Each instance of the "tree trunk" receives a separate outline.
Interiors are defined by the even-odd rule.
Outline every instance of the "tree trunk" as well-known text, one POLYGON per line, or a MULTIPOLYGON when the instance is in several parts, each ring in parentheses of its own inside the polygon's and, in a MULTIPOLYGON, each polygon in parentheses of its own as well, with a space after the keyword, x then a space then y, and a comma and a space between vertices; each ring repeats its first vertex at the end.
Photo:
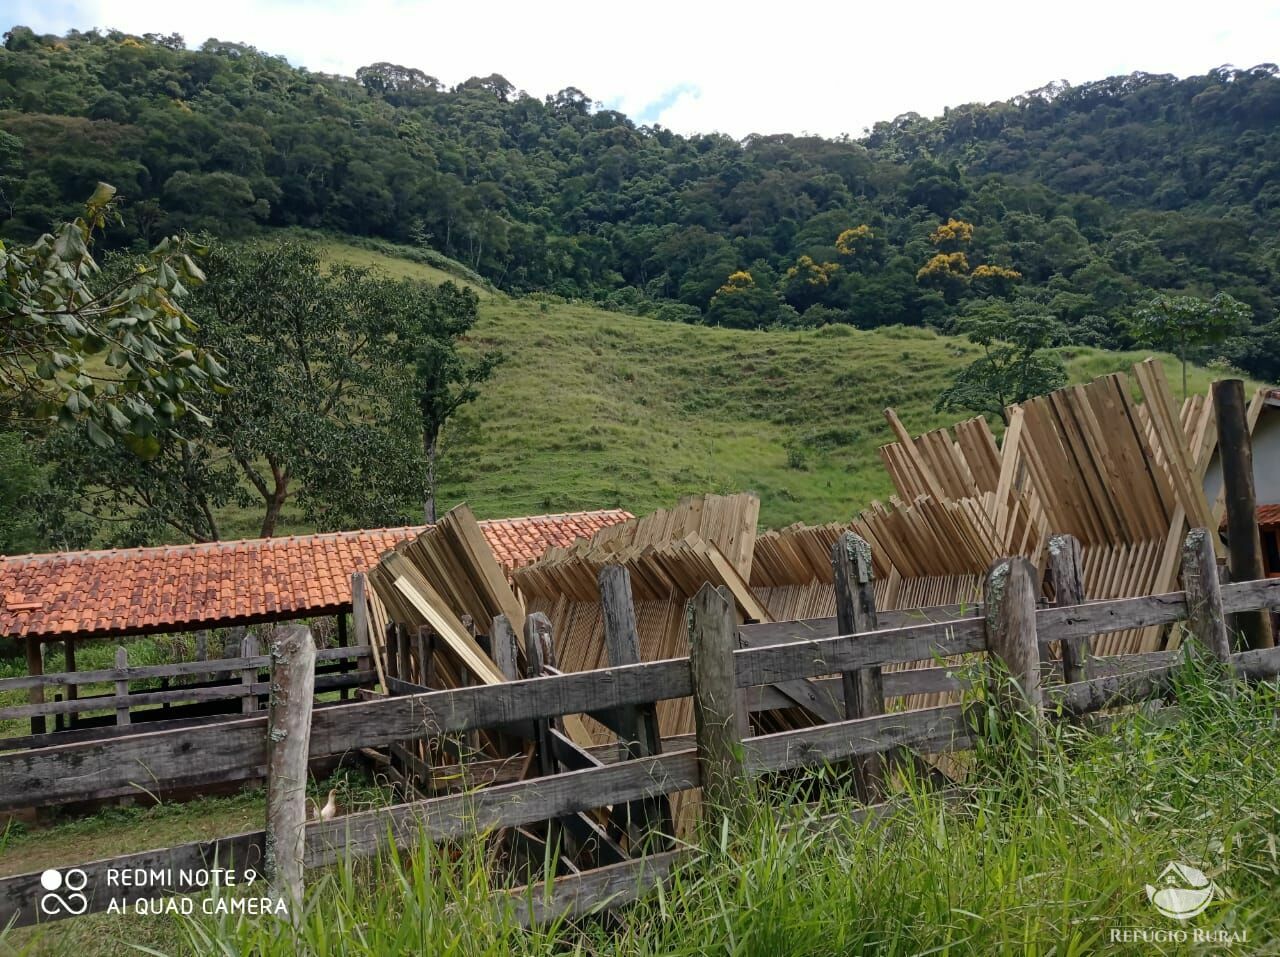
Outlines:
POLYGON ((277 479, 273 493, 266 500, 266 510, 260 532, 260 538, 273 538, 284 505, 288 497, 288 478, 277 479))
POLYGON ((425 477, 424 520, 427 525, 436 524, 436 461, 438 441, 438 430, 424 429, 423 441, 425 460, 425 477))

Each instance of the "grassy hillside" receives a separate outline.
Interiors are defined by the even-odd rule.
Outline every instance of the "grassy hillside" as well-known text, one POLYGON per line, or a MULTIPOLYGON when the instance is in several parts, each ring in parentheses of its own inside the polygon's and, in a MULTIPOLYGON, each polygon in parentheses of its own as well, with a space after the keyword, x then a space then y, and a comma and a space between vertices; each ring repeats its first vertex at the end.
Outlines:
MULTIPOLYGON (((448 434, 441 505, 467 500, 481 517, 620 506, 643 513, 691 492, 747 489, 760 494, 765 526, 843 519, 892 489, 876 450, 891 438, 882 412, 892 405, 913 433, 947 424, 957 417, 933 413, 931 404, 950 373, 976 352, 970 344, 921 329, 896 327, 870 332, 834 325, 815 331, 758 332, 664 323, 573 304, 492 294, 483 297, 476 344, 502 349, 509 357, 478 402, 464 411, 448 434)), ((324 253, 332 259, 377 266, 390 274, 439 281, 448 273, 405 259, 327 239, 324 253)), ((1073 380, 1080 381, 1128 366, 1146 355, 1072 348, 1066 357, 1073 380)), ((255 516, 233 522, 233 534, 254 535, 255 516)), ((1212 374, 1195 369, 1191 388, 1206 389, 1212 374)), ((1177 382, 1176 361, 1169 359, 1170 381, 1177 382)))

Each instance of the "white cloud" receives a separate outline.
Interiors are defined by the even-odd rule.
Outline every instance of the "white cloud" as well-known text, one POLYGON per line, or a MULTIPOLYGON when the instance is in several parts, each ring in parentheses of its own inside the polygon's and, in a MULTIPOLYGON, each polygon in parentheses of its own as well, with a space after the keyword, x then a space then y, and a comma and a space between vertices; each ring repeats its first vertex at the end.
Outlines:
POLYGON ((681 132, 717 130, 740 136, 753 132, 860 133, 864 127, 907 111, 936 115, 947 105, 1005 98, 1061 78, 1077 83, 1134 70, 1194 74, 1228 62, 1242 67, 1280 59, 1280 3, 1270 0, 1220 0, 1212 5, 1081 0, 1070 6, 994 0, 982 4, 813 2, 796 6, 653 0, 642 7, 566 0, 547 2, 442 3, 437 0, 328 0, 316 4, 283 0, 218 0, 212 3, 177 4, 170 0, 0 0, 0 20, 47 32, 108 26, 132 32, 179 32, 194 46, 211 36, 250 44, 314 70, 351 74, 361 65, 383 59, 419 68, 448 83, 496 72, 538 97, 570 85, 633 116, 658 103, 657 120, 681 132))

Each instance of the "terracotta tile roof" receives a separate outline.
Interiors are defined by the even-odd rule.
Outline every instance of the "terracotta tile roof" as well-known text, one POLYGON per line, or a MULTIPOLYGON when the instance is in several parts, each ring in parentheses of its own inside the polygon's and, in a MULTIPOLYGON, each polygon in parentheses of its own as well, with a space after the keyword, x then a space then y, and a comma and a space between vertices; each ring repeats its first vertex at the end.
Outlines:
POLYGON ((1267 527, 1280 526, 1280 504, 1260 505, 1257 510, 1257 519, 1259 527, 1267 527))
MULTIPOLYGON (((373 566, 381 554, 423 530, 419 526, 162 547, 44 554, 0 558, 0 635, 15 637, 32 635, 55 640, 70 634, 100 637, 172 631, 337 612, 350 603, 350 574, 373 566)), ((510 569, 534 560, 552 545, 565 545, 632 516, 621 509, 483 521, 479 522, 499 562, 510 569)))

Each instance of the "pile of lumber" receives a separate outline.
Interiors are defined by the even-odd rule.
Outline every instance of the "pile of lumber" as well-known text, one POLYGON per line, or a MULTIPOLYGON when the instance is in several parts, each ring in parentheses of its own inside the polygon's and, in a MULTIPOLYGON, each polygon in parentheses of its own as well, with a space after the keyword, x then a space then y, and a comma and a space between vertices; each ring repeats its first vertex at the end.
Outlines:
POLYGON ((401 543, 368 572, 373 648, 383 669, 388 659, 386 623, 391 622, 414 629, 427 625, 438 641, 430 656, 412 653, 408 662, 398 661, 400 679, 425 686, 429 674, 441 676, 436 686, 455 687, 473 683, 498 684, 507 679, 475 638, 477 627, 487 631, 494 616, 506 614, 518 636, 523 631, 524 611, 469 508, 463 504, 446 514, 436 525, 428 527, 418 537, 401 543))
MULTIPOLYGON (((1180 545, 1190 525, 1216 526, 1201 485, 1217 440, 1212 407, 1206 396, 1196 396, 1179 406, 1172 397, 1161 364, 1151 359, 1133 366, 1133 378, 1117 373, 1029 400, 1008 410, 1008 426, 998 447, 984 419, 974 419, 912 439, 890 409, 886 413, 899 440, 880 451, 898 493, 887 504, 873 503, 854 524, 901 581, 885 607, 910 607, 977 600, 989 562, 1005 555, 1025 555, 1042 569, 1048 535, 1069 532, 1083 543, 1086 598, 1102 599, 1171 591, 1176 587, 1180 545)), ((1094 647, 1100 655, 1157 650, 1167 639, 1158 627, 1106 635, 1094 647)))
MULTIPOLYGON (((729 586, 744 617, 755 618, 767 613, 756 601, 749 586, 760 501, 750 494, 727 495, 709 495, 686 498, 678 506, 603 529, 590 538, 567 547, 551 549, 541 559, 513 571, 513 579, 529 613, 542 612, 550 618, 560 667, 568 672, 608 667, 597 575, 605 565, 621 565, 629 570, 637 619, 641 660, 657 660, 688 655, 685 604, 705 582, 729 586)), ((660 702, 656 711, 663 737, 693 732, 692 704, 687 699, 660 702)), ((609 733, 601 725, 588 722, 598 742, 609 739, 609 733)))

